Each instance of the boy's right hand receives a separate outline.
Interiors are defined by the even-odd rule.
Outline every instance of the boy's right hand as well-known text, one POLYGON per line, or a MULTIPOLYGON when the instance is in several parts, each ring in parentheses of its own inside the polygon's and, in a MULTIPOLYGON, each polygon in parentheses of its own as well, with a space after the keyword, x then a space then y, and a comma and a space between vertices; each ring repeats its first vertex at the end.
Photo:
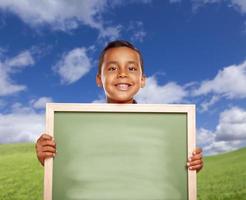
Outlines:
POLYGON ((38 159, 42 165, 44 165, 44 161, 45 159, 54 157, 56 153, 56 145, 53 137, 47 134, 42 134, 37 141, 35 146, 36 148, 36 152, 38 159))

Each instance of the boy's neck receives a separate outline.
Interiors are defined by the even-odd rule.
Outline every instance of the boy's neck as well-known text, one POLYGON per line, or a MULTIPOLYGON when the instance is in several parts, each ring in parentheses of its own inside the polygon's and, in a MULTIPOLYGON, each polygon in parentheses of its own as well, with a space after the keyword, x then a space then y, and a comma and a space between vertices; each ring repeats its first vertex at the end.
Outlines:
POLYGON ((136 101, 133 99, 132 99, 125 101, 117 101, 107 98, 107 103, 111 103, 124 104, 136 104, 136 101))

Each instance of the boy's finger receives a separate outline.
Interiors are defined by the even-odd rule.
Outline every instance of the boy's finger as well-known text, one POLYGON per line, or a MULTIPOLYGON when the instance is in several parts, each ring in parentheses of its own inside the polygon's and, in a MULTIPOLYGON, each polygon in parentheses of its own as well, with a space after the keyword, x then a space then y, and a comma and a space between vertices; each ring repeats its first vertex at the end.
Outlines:
POLYGON ((42 147, 49 146, 56 147, 56 143, 54 141, 50 140, 46 140, 42 142, 41 145, 42 147))
POLYGON ((203 156, 201 155, 203 154, 199 154, 191 156, 188 160, 191 161, 197 160, 201 160, 203 156))
POLYGON ((53 138, 53 137, 45 133, 44 134, 43 133, 39 139, 44 140, 52 140, 53 138))
POLYGON ((203 164, 203 161, 201 160, 195 160, 197 161, 188 162, 187 165, 189 166, 193 166, 201 164, 203 164))
POLYGON ((56 153, 56 149, 52 147, 48 146, 44 147, 43 146, 42 152, 47 152, 56 153))
POLYGON ((203 165, 199 164, 200 165, 191 166, 190 165, 189 170, 199 170, 199 172, 201 168, 202 170, 203 165))

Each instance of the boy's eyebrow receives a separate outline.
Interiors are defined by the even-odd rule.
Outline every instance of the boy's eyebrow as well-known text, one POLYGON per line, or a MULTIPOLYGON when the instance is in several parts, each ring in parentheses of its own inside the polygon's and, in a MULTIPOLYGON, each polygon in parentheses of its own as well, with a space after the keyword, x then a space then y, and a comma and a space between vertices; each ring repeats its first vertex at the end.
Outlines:
POLYGON ((138 65, 139 64, 135 61, 128 61, 128 64, 134 64, 138 65))
POLYGON ((118 64, 118 62, 116 61, 110 61, 106 63, 107 65, 112 64, 118 64))
MULTIPOLYGON (((109 61, 106 63, 107 65, 112 64, 119 64, 119 62, 115 61, 109 61)), ((135 61, 129 61, 126 63, 131 64, 137 64, 135 65, 139 64, 135 61)))

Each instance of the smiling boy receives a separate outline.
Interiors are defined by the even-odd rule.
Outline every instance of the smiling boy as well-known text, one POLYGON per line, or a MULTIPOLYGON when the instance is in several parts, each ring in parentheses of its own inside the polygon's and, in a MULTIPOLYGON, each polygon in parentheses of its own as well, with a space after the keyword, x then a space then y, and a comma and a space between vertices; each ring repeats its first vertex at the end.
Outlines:
MULTIPOLYGON (((136 103, 134 97, 137 93, 145 84, 145 77, 144 72, 143 61, 142 56, 139 50, 135 48, 132 44, 126 41, 119 40, 111 42, 105 47, 100 56, 99 61, 98 69, 98 73, 96 77, 96 82, 98 86, 103 88, 106 96, 107 103, 130 104, 136 103)), ((46 134, 42 134, 37 141, 36 146, 36 150, 37 156, 41 164, 44 165, 44 160, 47 158, 54 157, 56 153, 56 145, 54 139, 50 136, 46 134)), ((188 158, 187 167, 191 170, 196 170, 197 172, 201 170, 203 166, 202 155, 202 151, 199 147, 194 150, 192 157, 188 158)))
POLYGON ((109 44, 104 50, 101 55, 100 59, 98 72, 96 80, 98 86, 103 87, 108 103, 133 103, 134 99, 133 98, 138 91, 145 85, 145 77, 143 73, 143 63, 140 52, 132 46, 132 48, 125 46, 120 45, 131 45, 126 42, 121 41, 120 43, 114 42, 109 44))

